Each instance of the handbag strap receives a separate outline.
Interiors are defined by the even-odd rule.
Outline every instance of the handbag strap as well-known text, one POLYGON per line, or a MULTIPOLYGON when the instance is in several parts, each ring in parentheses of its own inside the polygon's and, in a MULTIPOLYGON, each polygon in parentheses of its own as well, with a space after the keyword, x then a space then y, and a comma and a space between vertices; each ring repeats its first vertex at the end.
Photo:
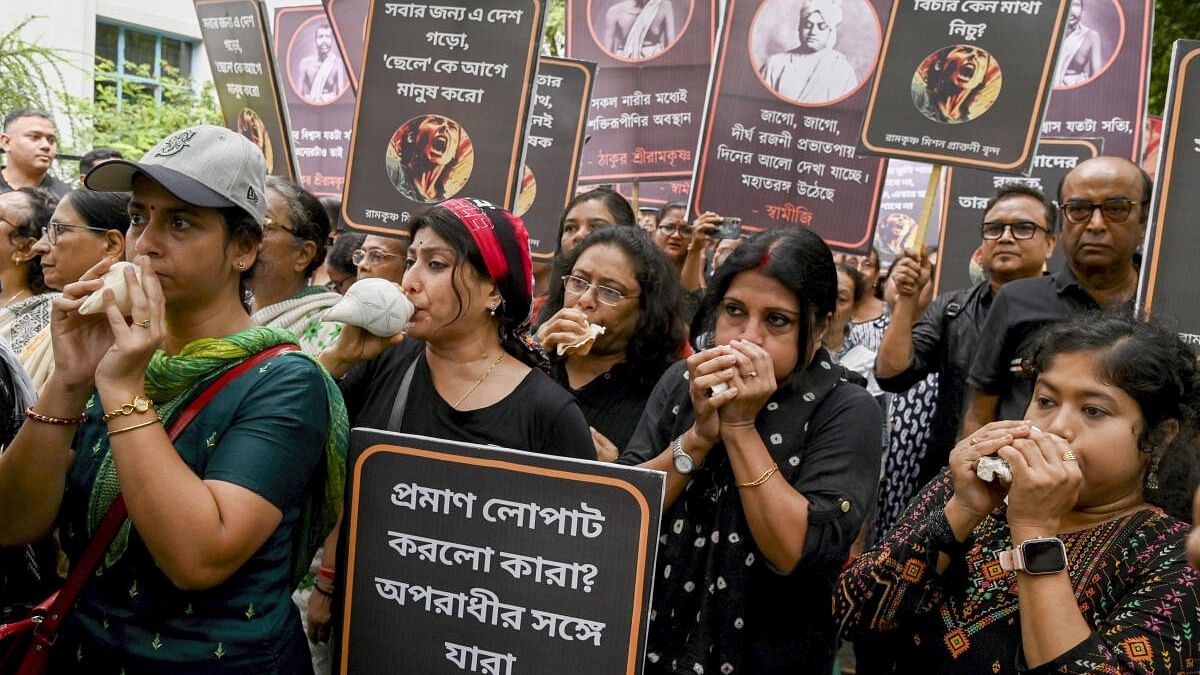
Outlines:
MULTIPOLYGON (((45 612, 37 631, 40 635, 52 642, 60 624, 95 570, 127 517, 127 508, 122 495, 118 495, 97 527, 78 563, 73 566, 63 587, 39 606, 45 612)), ((284 343, 264 350, 250 357, 224 373, 186 406, 184 410, 174 419, 167 431, 173 444, 188 425, 224 386, 253 367, 282 353, 299 349, 296 345, 284 343)))
POLYGON ((414 359, 406 371, 395 397, 392 409, 386 429, 390 431, 400 431, 407 405, 411 385, 418 362, 423 356, 423 350, 414 359))

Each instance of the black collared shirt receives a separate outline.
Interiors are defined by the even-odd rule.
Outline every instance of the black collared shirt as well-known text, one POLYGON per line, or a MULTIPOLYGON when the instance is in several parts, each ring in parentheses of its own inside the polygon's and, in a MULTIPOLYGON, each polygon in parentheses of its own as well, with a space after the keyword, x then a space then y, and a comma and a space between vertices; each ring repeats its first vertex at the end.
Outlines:
POLYGON ((912 329, 912 359, 907 369, 890 378, 876 376, 879 386, 886 391, 898 393, 906 391, 932 372, 938 373, 937 398, 930 439, 919 476, 919 486, 927 483, 946 462, 960 427, 965 406, 965 386, 978 343, 980 330, 986 319, 993 300, 990 282, 984 281, 970 288, 957 290, 941 295, 932 302, 912 329))
MULTIPOLYGON (((968 383, 984 393, 999 396, 997 420, 1023 419, 1032 393, 1033 380, 1021 373, 1021 360, 1031 355, 1032 348, 1042 328, 1053 323, 1064 321, 1089 312, 1098 312, 1104 310, 1079 284, 1069 265, 1051 275, 1013 281, 1003 286, 996 298, 980 333, 977 353, 972 363, 968 383)), ((1109 311, 1125 315, 1132 315, 1132 300, 1109 311)))
MULTIPOLYGON (((647 377, 637 371, 631 364, 624 362, 616 364, 608 371, 598 376, 578 389, 571 388, 564 360, 560 360, 553 365, 552 376, 557 382, 575 396, 589 425, 602 434, 622 452, 632 436, 658 378, 647 377)), ((662 376, 663 367, 655 375, 662 376)))
MULTIPOLYGON (((47 172, 42 181, 38 187, 47 190, 53 194, 57 199, 61 199, 64 195, 71 191, 70 185, 47 172)), ((8 184, 3 175, 2 171, 0 171, 0 194, 14 191, 14 188, 8 184)))

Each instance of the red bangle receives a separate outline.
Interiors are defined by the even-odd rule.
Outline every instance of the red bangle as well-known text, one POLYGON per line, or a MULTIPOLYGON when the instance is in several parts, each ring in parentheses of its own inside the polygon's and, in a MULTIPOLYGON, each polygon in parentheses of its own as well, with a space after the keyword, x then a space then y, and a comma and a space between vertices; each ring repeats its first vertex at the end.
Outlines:
POLYGON ((84 416, 73 418, 63 418, 45 415, 37 412, 32 407, 28 407, 26 411, 26 415, 29 419, 46 424, 64 426, 77 425, 85 423, 87 418, 84 416))
POLYGON ((331 580, 335 579, 336 575, 336 570, 332 568, 321 566, 318 571, 318 575, 323 578, 331 580))

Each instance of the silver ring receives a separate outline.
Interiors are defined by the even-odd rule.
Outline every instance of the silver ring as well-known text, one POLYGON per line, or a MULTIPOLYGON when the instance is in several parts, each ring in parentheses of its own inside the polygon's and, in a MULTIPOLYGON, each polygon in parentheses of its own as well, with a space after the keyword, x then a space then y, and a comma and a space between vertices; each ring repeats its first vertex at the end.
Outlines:
POLYGON ((148 330, 151 328, 151 318, 146 318, 146 319, 136 324, 148 330))
POLYGON ((756 378, 758 375, 756 371, 752 371, 749 373, 749 377, 754 378, 756 378))

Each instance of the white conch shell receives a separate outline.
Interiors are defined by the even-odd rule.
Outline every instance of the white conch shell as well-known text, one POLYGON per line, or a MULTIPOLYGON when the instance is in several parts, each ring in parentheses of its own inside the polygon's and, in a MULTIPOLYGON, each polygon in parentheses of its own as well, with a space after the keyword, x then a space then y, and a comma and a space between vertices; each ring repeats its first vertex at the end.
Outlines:
POLYGON ((977 462, 975 468, 976 475, 982 480, 989 482, 998 481, 1002 486, 1007 487, 1012 483, 1012 473, 1011 468, 1007 461, 1002 458, 993 456, 983 456, 977 462))
POLYGON ((124 316, 129 317, 132 311, 132 304, 124 274, 125 269, 132 268, 139 283, 141 279, 141 268, 132 263, 124 261, 118 261, 113 264, 107 272, 100 277, 103 283, 102 287, 91 294, 83 301, 78 309, 78 313, 82 315, 98 314, 103 312, 103 303, 102 294, 105 289, 113 289, 117 308, 124 316))
POLYGON ((716 396, 728 390, 730 386, 727 382, 720 382, 711 387, 709 395, 712 396, 716 396))
POLYGON ((587 333, 584 337, 575 343, 569 345, 561 342, 557 347, 557 352, 560 356, 569 351, 573 351, 581 355, 586 355, 589 351, 596 338, 606 332, 606 328, 600 324, 590 323, 586 329, 587 333))
POLYGON ((379 337, 390 337, 401 332, 410 319, 415 309, 398 285, 385 279, 371 278, 357 281, 348 289, 343 298, 328 311, 323 321, 336 321, 362 328, 379 337))

